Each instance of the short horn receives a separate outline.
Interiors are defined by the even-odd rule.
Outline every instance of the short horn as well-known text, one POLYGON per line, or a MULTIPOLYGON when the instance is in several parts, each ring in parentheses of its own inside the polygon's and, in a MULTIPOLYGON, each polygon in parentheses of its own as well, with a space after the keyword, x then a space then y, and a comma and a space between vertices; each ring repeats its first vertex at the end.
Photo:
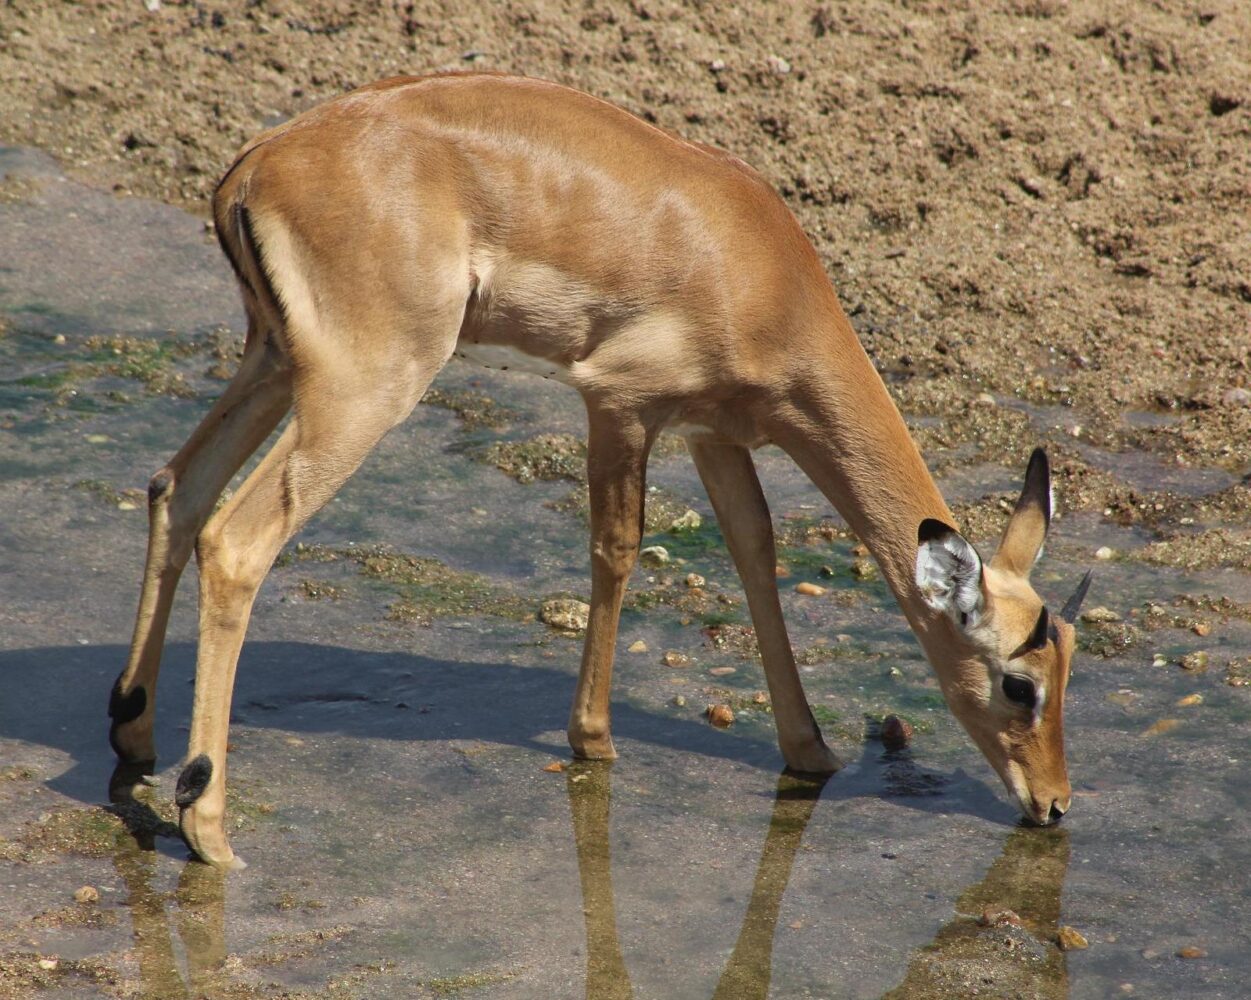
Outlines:
POLYGON ((1075 622, 1082 603, 1089 588, 1093 574, 1093 570, 1088 570, 1081 580, 1073 594, 1065 604, 1060 613, 1062 619, 1071 624, 1075 622))

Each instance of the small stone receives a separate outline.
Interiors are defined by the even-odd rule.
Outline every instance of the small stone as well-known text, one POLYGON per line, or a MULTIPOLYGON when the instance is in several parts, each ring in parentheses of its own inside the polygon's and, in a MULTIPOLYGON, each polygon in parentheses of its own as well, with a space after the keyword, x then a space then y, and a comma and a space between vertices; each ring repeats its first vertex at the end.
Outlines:
POLYGON ((685 583, 688 588, 701 588, 705 586, 706 582, 705 578, 699 574, 692 572, 687 575, 685 579, 685 583))
POLYGON ((100 897, 99 891, 94 887, 90 885, 85 885, 74 891, 73 895, 76 902, 85 904, 98 902, 100 897))
POLYGON ((687 700, 685 696, 681 694, 677 694, 671 699, 671 703, 676 707, 685 707, 687 703, 687 700))
POLYGON ((908 745, 913 735, 914 730, 911 724, 896 715, 892 714, 885 717, 882 723, 880 736, 884 745, 891 749, 899 749, 908 745))
POLYGON ((1023 926, 1021 918, 1015 911, 1009 909, 996 910, 991 907, 985 907, 977 920, 978 925, 984 927, 994 927, 1008 925, 1019 927, 1023 926))
POLYGON ((877 573, 876 567, 872 561, 861 558, 853 561, 850 568, 852 575, 859 580, 866 580, 874 578, 877 573))
POLYGON ((589 604, 571 599, 554 599, 543 602, 539 615, 540 620, 552 627, 569 631, 584 631, 587 627, 590 610, 589 604))
POLYGON ((720 666, 709 669, 708 673, 713 676, 717 676, 718 677, 731 675, 737 672, 736 668, 731 666, 720 666))
POLYGON ((67 343, 67 339, 65 335, 58 333, 53 338, 53 343, 59 345, 63 345, 67 343))
POLYGON ((1152 961, 1160 957, 1160 954, 1156 949, 1146 948, 1140 951, 1141 957, 1146 960, 1152 961))
POLYGON ((803 928, 804 924, 802 920, 797 919, 792 921, 788 924, 788 928, 794 930, 798 930, 803 928))
POLYGON ((758 691, 753 695, 752 700, 753 703, 759 705, 765 705, 769 703, 769 698, 766 692, 762 691, 758 691))
POLYGON ((827 589, 812 583, 804 581, 798 584, 794 588, 797 593, 807 596, 821 596, 827 593, 827 589))
POLYGON ((789 576, 790 574, 789 568, 783 564, 777 564, 775 567, 775 576, 778 578, 783 578, 789 576))
POLYGON ((974 406, 993 407, 997 405, 997 401, 993 395, 987 392, 982 392, 977 394, 974 400, 974 406))
POLYGON ((1236 407, 1240 407, 1251 406, 1251 390, 1240 387, 1236 387, 1228 390, 1222 394, 1221 401, 1225 406, 1236 407))
POLYGON ((1177 950, 1176 954, 1178 958, 1187 959, 1199 959, 1207 957, 1207 952, 1204 948, 1196 946, 1186 946, 1177 950))
POLYGON ((565 771, 567 766, 564 762, 555 761, 548 764, 541 769, 545 772, 554 773, 559 773, 565 771))
POLYGON ((664 653, 660 661, 668 667, 679 668, 689 666, 691 662, 691 658, 685 654, 674 650, 669 650, 664 653))
POLYGON ((1056 942, 1061 951, 1083 950, 1089 947, 1089 943, 1085 937, 1073 927, 1065 925, 1060 927, 1057 934, 1056 942))
POLYGON ((1094 552, 1095 558, 1099 560, 1108 560, 1112 559, 1115 553, 1111 547, 1107 546, 1102 546, 1094 552))
POLYGON ((903 673, 897 666, 891 666, 887 671, 887 676, 893 680, 903 677, 903 673))
POLYGON ((670 556, 668 551, 664 546, 658 545, 642 548, 639 555, 640 560, 644 566, 655 567, 666 565, 670 560, 670 556))
POLYGON ((1121 616, 1115 612, 1105 607, 1100 606, 1087 610, 1081 614, 1082 621, 1089 623, 1111 623, 1118 622, 1122 620, 1121 616))
POLYGON ((787 59, 774 55, 769 55, 766 60, 769 70, 776 75, 785 75, 791 73, 791 65, 787 59))
POLYGON ((1168 663, 1167 658, 1162 654, 1156 653, 1153 657, 1153 666, 1158 667, 1165 667, 1168 663))
POLYGON ((1186 655, 1179 661, 1179 665, 1185 670, 1199 673, 1204 672, 1208 669, 1209 663, 1209 654, 1205 651, 1197 651, 1186 655))
POLYGON ((706 710, 706 714, 711 724, 716 727, 725 728, 731 725, 734 721, 734 714, 730 706, 723 704, 709 704, 706 710))
POLYGON ((1150 736, 1166 734, 1179 726, 1181 720, 1170 718, 1165 718, 1157 721, 1145 730, 1142 735, 1145 736, 1150 736))
POLYGON ((1209 635, 1211 631, 1211 627, 1209 623, 1203 622, 1197 622, 1192 627, 1192 631, 1197 635, 1201 637, 1205 637, 1209 635))
POLYGON ((1189 707, 1202 704, 1204 700, 1202 694, 1195 693, 1179 699, 1175 704, 1179 707, 1189 707))
POLYGON ((825 578, 833 578, 836 574, 834 568, 828 565, 822 565, 818 570, 818 576, 825 578))
POLYGON ((727 67, 727 63, 722 59, 718 58, 710 61, 708 65, 711 72, 718 73, 725 71, 727 67))
POLYGON ((123 511, 129 511, 138 509, 138 505, 133 501, 124 499, 117 503, 117 509, 123 511))
POLYGON ((671 523, 668 530, 672 533, 678 533, 697 530, 702 526, 702 519, 698 512, 689 509, 671 523))
POLYGON ((53 956, 49 958, 40 958, 37 963, 40 969, 47 971, 55 970, 58 966, 59 960, 53 956))
POLYGON ((633 654, 639 654, 648 652, 648 645, 641 639, 635 641, 628 646, 627 651, 633 654))
POLYGON ((100 444, 107 443, 111 440, 107 435, 99 434, 87 434, 85 437, 86 442, 90 444, 100 444))

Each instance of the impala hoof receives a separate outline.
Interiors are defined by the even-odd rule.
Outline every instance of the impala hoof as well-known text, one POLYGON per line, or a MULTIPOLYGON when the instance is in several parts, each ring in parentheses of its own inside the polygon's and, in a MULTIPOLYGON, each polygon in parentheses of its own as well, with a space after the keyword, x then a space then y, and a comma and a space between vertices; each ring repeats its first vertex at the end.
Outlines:
POLYGON ((843 768, 844 762, 826 746, 819 742, 814 745, 788 750, 784 748, 782 752, 788 769, 799 774, 830 775, 843 768))
POLYGON ((610 736, 595 738, 580 738, 570 735, 569 740, 575 758, 586 760, 606 761, 615 760, 618 756, 610 736))

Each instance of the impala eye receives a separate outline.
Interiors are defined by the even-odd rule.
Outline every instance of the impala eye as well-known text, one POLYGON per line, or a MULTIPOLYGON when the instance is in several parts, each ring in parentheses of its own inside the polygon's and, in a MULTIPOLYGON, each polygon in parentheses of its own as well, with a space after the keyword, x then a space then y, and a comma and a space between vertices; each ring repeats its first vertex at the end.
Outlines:
POLYGON ((1019 676, 1008 674, 1003 677, 1003 692, 1009 700, 1026 708, 1033 709, 1036 703, 1036 690, 1033 681, 1019 676))

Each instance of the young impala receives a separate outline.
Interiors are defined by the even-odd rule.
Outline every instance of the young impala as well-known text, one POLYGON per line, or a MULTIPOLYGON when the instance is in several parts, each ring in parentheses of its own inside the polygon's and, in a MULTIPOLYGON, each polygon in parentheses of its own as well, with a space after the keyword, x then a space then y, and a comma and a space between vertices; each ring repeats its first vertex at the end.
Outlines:
POLYGON ((524 78, 477 74, 390 79, 331 100, 245 145, 216 190, 213 209, 218 237, 239 281, 250 324, 240 371, 185 445, 149 484, 150 534, 141 600, 129 659, 110 700, 112 746, 134 775, 152 770, 154 695, 165 629, 177 581, 194 548, 201 568, 199 645, 189 755, 176 789, 182 833, 200 859, 225 866, 235 859, 224 832, 227 730, 235 667, 256 592, 282 546, 336 492, 385 433, 406 418, 450 357, 540 374, 578 389, 586 403, 591 507, 591 612, 567 735, 576 756, 610 759, 609 692, 619 610, 640 543, 647 453, 666 426, 684 435, 742 579, 760 648, 784 760, 795 771, 829 773, 840 767, 809 713, 776 594, 772 524, 749 452, 768 441, 784 449, 824 493, 872 552, 936 672, 947 702, 1031 821, 1049 823, 1068 810, 1070 794, 1062 743, 1062 707, 1074 637, 1075 597, 1060 620, 1049 614, 1027 580, 1050 517, 1048 466, 1041 450, 1031 458, 1023 492, 995 558, 986 564, 960 534, 882 382, 858 343, 815 252, 784 203, 752 169, 723 151, 675 137, 601 100, 556 85, 524 78), (294 415, 270 452, 234 495, 214 514, 223 487, 290 409, 294 415))

